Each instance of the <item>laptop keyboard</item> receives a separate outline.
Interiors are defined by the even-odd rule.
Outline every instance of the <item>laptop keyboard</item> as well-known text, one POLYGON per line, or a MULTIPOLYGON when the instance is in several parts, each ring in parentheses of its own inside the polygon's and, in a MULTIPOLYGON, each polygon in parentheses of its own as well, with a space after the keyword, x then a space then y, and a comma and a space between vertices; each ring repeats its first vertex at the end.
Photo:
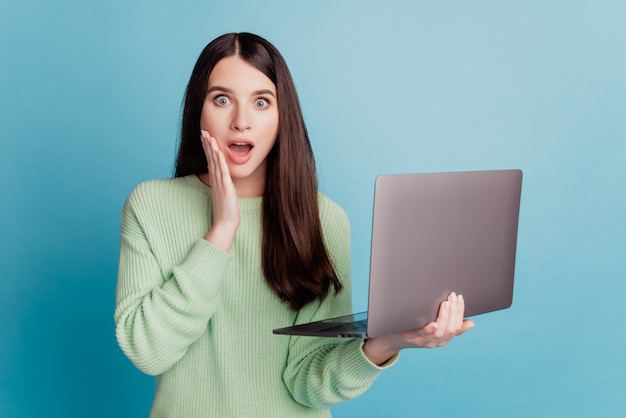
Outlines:
POLYGON ((323 329, 325 330, 323 331, 342 332, 366 333, 367 328, 367 319, 363 319, 358 321, 347 323, 340 323, 323 329))

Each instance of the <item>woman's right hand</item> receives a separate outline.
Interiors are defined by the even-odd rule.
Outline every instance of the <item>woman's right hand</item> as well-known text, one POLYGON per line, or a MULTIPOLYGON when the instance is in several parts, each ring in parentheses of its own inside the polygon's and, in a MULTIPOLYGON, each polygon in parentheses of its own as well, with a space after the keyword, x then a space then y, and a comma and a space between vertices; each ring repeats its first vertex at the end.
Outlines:
POLYGON ((210 135, 209 131, 201 130, 201 140, 207 161, 208 175, 208 181, 212 190, 213 218, 213 222, 211 228, 205 237, 205 239, 224 251, 229 252, 235 237, 240 221, 240 215, 236 190, 231 178, 228 166, 223 153, 220 149, 216 139, 210 135))

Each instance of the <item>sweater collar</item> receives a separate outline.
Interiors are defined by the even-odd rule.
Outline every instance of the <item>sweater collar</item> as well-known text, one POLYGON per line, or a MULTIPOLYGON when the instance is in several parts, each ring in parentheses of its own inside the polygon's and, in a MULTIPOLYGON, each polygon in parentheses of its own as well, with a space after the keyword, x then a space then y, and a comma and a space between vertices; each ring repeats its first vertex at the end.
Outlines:
MULTIPOLYGON (((201 181, 197 175, 189 175, 184 178, 189 185, 204 195, 210 198, 212 197, 212 189, 201 181)), ((248 210, 257 210, 261 209, 263 197, 256 197, 252 198, 238 198, 239 207, 241 211, 248 210)))

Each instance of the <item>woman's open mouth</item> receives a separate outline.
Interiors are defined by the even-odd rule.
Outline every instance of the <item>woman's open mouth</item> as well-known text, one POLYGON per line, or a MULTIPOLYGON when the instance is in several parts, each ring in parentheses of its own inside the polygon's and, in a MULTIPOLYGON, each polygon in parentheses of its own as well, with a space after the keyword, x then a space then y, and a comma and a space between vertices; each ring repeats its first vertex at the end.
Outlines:
POLYGON ((251 152, 254 147, 250 142, 244 141, 234 141, 228 145, 228 156, 234 163, 239 164, 243 164, 247 162, 251 158, 252 154, 251 152))

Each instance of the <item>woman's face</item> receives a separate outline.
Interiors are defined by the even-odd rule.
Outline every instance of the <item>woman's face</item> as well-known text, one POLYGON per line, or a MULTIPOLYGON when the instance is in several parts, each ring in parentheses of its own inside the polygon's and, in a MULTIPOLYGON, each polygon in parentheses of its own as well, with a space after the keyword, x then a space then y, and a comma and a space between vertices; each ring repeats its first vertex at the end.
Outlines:
POLYGON ((221 59, 209 75, 207 91, 201 115, 201 129, 209 132, 217 141, 226 159, 235 186, 240 191, 260 188, 262 193, 265 179, 266 157, 277 139, 279 120, 276 86, 268 77, 253 66, 237 56, 232 56, 221 59))

